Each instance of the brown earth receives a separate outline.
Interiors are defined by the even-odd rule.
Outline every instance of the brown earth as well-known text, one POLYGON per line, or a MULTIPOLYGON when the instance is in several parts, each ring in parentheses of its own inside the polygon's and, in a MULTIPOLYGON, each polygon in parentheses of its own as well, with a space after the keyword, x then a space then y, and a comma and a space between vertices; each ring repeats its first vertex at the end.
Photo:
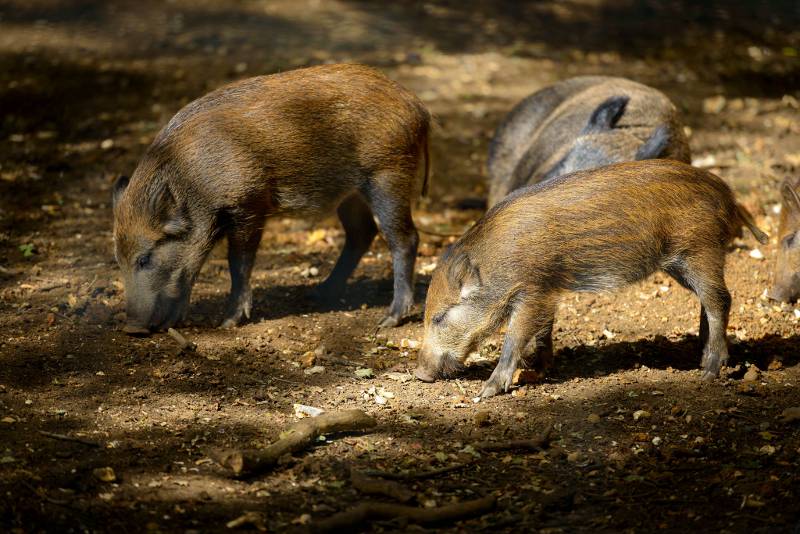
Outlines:
MULTIPOLYGON (((799 307, 775 304, 763 298, 776 252, 777 183, 800 168, 800 32, 800 8, 796 2, 635 2, 621 0, 428 2, 283 1, 120 1, 6 0, 0 8, 0 529, 17 531, 220 531, 247 511, 261 514, 245 525, 281 532, 367 500, 349 481, 349 468, 416 471, 475 460, 460 470, 406 484, 418 506, 442 505, 490 494, 499 497, 495 512, 435 528, 464 531, 667 531, 796 532, 800 525, 800 426, 781 419, 783 409, 800 405, 799 307), (488 140, 501 117, 523 96, 555 80, 589 72, 627 76, 662 89, 679 105, 688 123, 696 163, 713 169, 731 184, 773 240, 757 254, 749 235, 729 255, 727 278, 734 300, 730 328, 732 366, 713 384, 699 381, 698 302, 663 274, 613 295, 566 295, 558 311, 555 336, 557 364, 545 381, 478 404, 472 402, 498 353, 497 342, 487 344, 463 378, 427 384, 405 380, 422 334, 421 308, 404 326, 373 334, 392 292, 388 250, 379 240, 358 268, 339 307, 325 311, 305 298, 305 291, 331 269, 344 236, 333 218, 322 222, 274 220, 266 230, 255 270, 255 321, 230 332, 214 329, 228 287, 224 248, 217 248, 198 281, 186 335, 198 347, 183 353, 167 334, 138 339, 122 335, 123 295, 111 245, 110 183, 118 173, 129 173, 157 131, 181 105, 228 80, 330 61, 357 61, 375 65, 419 94, 436 116, 433 189, 414 215, 420 225, 433 230, 462 230, 481 213, 457 208, 463 199, 485 196, 483 167, 488 140), (260 477, 234 481, 208 458, 214 448, 263 448, 294 420, 294 403, 330 410, 358 407, 377 417, 379 427, 363 435, 333 436, 260 477), (476 453, 473 442, 534 437, 552 424, 552 445, 542 453, 476 453), (319 374, 305 374, 303 364, 320 345, 319 374), (40 430, 83 439, 100 447, 49 438, 40 430), (358 367, 373 369, 374 378, 356 377, 358 367)), ((418 263, 417 298, 421 304, 432 267, 447 240, 425 235, 418 263)), ((372 523, 372 530, 412 529, 398 520, 372 523)))

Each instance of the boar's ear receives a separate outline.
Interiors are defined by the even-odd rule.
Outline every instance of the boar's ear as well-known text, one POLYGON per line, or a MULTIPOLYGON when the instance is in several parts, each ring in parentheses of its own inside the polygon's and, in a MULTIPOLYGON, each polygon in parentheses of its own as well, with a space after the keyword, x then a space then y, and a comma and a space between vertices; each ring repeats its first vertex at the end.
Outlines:
POLYGON ((473 294, 481 285, 480 269, 472 262, 466 253, 460 253, 452 259, 448 271, 448 278, 451 286, 457 285, 460 290, 460 298, 463 300, 473 294))
POLYGON ((634 159, 639 160, 656 159, 660 157, 665 153, 670 141, 670 136, 669 131, 666 125, 658 126, 644 144, 640 146, 634 159))
POLYGON ((129 183, 129 177, 124 175, 120 175, 114 182, 112 189, 112 206, 116 206, 124 191, 127 187, 129 183))
POLYGON ((189 229, 189 219, 185 209, 182 204, 175 195, 167 183, 162 183, 151 191, 149 201, 150 212, 155 215, 162 226, 162 230, 166 235, 175 237, 186 233, 189 229))
POLYGON ((799 179, 797 185, 793 185, 788 178, 782 182, 781 191, 785 208, 790 208, 794 211, 800 213, 800 197, 796 188, 800 186, 800 181, 799 179))
POLYGON ((613 128, 623 115, 629 100, 628 96, 621 95, 611 97, 600 104, 594 111, 591 116, 584 131, 589 131, 608 130, 613 128))

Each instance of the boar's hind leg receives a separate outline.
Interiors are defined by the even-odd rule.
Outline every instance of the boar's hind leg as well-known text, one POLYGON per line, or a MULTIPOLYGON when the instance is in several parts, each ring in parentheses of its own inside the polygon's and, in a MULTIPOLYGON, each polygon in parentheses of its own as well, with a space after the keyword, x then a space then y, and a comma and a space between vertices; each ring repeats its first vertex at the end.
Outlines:
POLYGON ((728 356, 726 333, 731 303, 731 297, 724 282, 724 250, 706 250, 704 253, 689 257, 665 270, 684 286, 688 287, 698 295, 701 305, 700 339, 705 342, 701 365, 704 371, 703 379, 710 380, 718 376, 721 367, 727 364, 728 356))
POLYGON ((548 364, 552 357, 552 345, 551 336, 555 307, 555 303, 548 299, 527 299, 517 304, 509 320, 500 358, 492 374, 485 384, 479 396, 484 399, 508 390, 512 384, 515 371, 526 356, 525 351, 527 347, 535 346, 537 351, 536 357, 542 356, 544 365, 548 364))
POLYGON ((414 298, 413 291, 414 269, 419 237, 412 219, 409 195, 396 191, 386 191, 376 188, 370 191, 369 198, 370 204, 377 219, 380 231, 389 246, 392 258, 394 283, 393 298, 388 313, 379 324, 380 327, 392 327, 398 325, 403 316, 412 309, 414 298))
POLYGON ((249 319, 251 315, 252 301, 252 294, 250 284, 250 278, 258 247, 262 234, 262 225, 258 223, 255 227, 244 229, 234 227, 228 234, 228 260, 231 279, 231 288, 225 313, 221 327, 228 328, 238 325, 245 318, 249 319))
POLYGON ((336 210, 345 233, 345 243, 337 262, 328 277, 313 290, 313 296, 323 300, 330 301, 338 297, 345 288, 347 279, 356 267, 361 258, 369 248, 377 232, 377 228, 370 209, 361 197, 356 193, 345 199, 336 210))

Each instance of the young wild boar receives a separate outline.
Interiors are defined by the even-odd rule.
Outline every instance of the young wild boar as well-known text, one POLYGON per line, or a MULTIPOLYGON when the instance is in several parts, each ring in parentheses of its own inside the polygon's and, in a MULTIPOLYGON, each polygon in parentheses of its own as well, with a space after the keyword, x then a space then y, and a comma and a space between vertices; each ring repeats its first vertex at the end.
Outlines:
POLYGON ((650 87, 623 78, 586 76, 568 79, 538 91, 518 103, 499 126, 490 145, 487 165, 490 185, 488 205, 493 206, 515 189, 540 182, 559 175, 595 168, 617 162, 661 158, 690 162, 690 149, 674 105, 664 94, 650 87))
POLYGON ((412 286, 418 236, 411 217, 411 201, 427 183, 429 115, 421 102, 412 94, 373 69, 357 65, 325 65, 243 80, 223 87, 191 103, 178 112, 155 138, 130 179, 120 178, 113 187, 115 253, 123 275, 127 302, 127 333, 142 333, 166 328, 185 317, 193 284, 215 241, 227 237, 231 290, 222 325, 227 328, 250 316, 252 299, 249 278, 267 216, 320 217, 336 210, 345 232, 345 246, 329 277, 317 288, 320 296, 329 300, 337 296, 379 230, 391 249, 394 275, 394 297, 382 326, 394 326, 413 304, 412 286))
POLYGON ((745 224, 762 244, 768 237, 756 227, 747 211, 736 203, 729 187, 717 176, 670 159, 639 162, 626 162, 588 171, 580 171, 515 191, 492 209, 450 248, 434 272, 428 292, 424 317, 425 335, 415 376, 424 381, 450 376, 461 368, 467 355, 502 324, 508 325, 499 362, 480 395, 486 398, 508 389, 517 366, 534 362, 528 357, 533 353, 543 368, 553 359, 551 335, 558 296, 563 291, 597 292, 610 290, 638 281, 660 269, 697 294, 701 303, 700 339, 705 343, 702 361, 705 377, 715 377, 728 358, 725 334, 731 300, 723 276, 726 247, 745 224))
POLYGON ((795 180, 785 179, 781 188, 783 200, 778 233, 779 239, 779 248, 775 271, 775 278, 774 285, 769 294, 772 299, 789 302, 800 299, 800 178, 795 180))

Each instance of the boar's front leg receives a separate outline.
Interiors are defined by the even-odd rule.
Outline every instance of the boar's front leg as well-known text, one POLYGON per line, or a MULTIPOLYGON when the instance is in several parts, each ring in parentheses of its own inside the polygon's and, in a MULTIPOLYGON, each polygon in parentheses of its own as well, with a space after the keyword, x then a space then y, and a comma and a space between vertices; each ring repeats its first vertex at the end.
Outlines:
POLYGON ((479 395, 482 399, 491 397, 499 393, 508 391, 512 384, 514 373, 527 355, 525 351, 532 347, 536 348, 537 352, 535 356, 541 359, 541 364, 546 367, 552 359, 552 343, 551 336, 554 317, 555 303, 548 298, 534 299, 521 300, 516 306, 509 320, 500 358, 492 374, 484 386, 479 395))
MULTIPOLYGON (((378 221, 379 228, 391 251, 394 283, 393 298, 388 313, 379 324, 380 328, 397 326, 402 318, 411 310, 414 300, 413 290, 414 268, 419 238, 411 215, 410 196, 404 191, 375 187, 369 191, 369 202, 378 221)), ((410 185, 401 180, 397 180, 403 185, 410 185)), ((390 184, 393 180, 387 180, 390 184)))
POLYGON ((366 203, 359 194, 354 194, 344 199, 338 208, 337 213, 345 233, 345 243, 340 255, 333 269, 327 278, 311 292, 314 297, 329 301, 339 297, 345 288, 347 279, 354 270, 361 258, 368 250, 377 232, 377 228, 371 211, 366 203))
POLYGON ((260 222, 244 228, 233 227, 228 234, 228 258, 231 281, 231 288, 224 317, 221 324, 221 328, 228 328, 238 325, 244 318, 249 319, 251 315, 252 301, 252 293, 250 283, 250 278, 260 240, 262 236, 263 224, 260 222))

